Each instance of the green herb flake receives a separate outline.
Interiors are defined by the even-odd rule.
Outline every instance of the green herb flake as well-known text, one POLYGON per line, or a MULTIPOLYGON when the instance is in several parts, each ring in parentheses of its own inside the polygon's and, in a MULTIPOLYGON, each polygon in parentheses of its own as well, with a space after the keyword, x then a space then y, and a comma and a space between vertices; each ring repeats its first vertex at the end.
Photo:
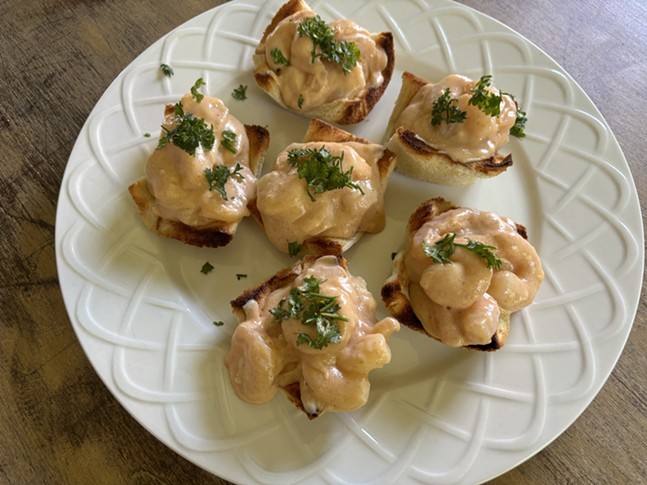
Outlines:
POLYGON ((299 242, 295 241, 292 241, 288 242, 288 253, 290 257, 292 257, 296 256, 300 253, 302 245, 299 242))
POLYGON ((214 326, 219 327, 224 325, 225 324, 224 321, 214 321, 212 322, 214 326))
POLYGON ((526 112, 522 110, 517 106, 517 113, 515 123, 510 130, 510 135, 519 138, 523 138, 526 136, 525 131, 526 122, 527 122, 526 112))
POLYGON ((237 280, 239 280, 247 278, 248 275, 247 274, 237 273, 236 276, 237 280))
POLYGON ((204 78, 198 78, 190 90, 191 93, 197 103, 200 103, 204 97, 204 96, 205 95, 198 91, 200 88, 206 84, 203 79, 204 78))
POLYGON ((175 105, 175 117, 174 121, 175 127, 170 130, 163 126, 161 127, 165 132, 164 136, 160 138, 157 149, 161 149, 169 143, 174 144, 188 153, 193 156, 197 148, 201 146, 206 150, 211 150, 215 142, 215 137, 212 126, 208 127, 203 119, 196 117, 192 114, 183 112, 182 105, 179 103, 175 105))
POLYGON ((171 77, 174 75, 174 71, 170 65, 163 63, 161 64, 160 65, 160 69, 164 76, 171 77))
POLYGON ((247 94, 246 94, 248 86, 240 84, 239 86, 232 91, 232 96, 234 99, 242 101, 247 99, 247 94))
POLYGON ((502 262, 494 252, 497 248, 493 246, 483 244, 483 243, 469 239, 467 243, 455 243, 456 234, 452 233, 447 233, 441 239, 437 241, 431 246, 423 242, 422 247, 425 255, 434 261, 441 264, 451 262, 451 256, 454 254, 456 247, 461 247, 479 256, 484 259, 488 268, 500 269, 502 262))
POLYGON ((453 123, 462 123, 468 114, 455 105, 458 101, 457 97, 452 99, 449 88, 446 88, 443 92, 434 102, 432 108, 431 124, 434 126, 440 125, 443 121, 448 124, 453 123))
POLYGON ((228 150, 233 153, 238 153, 235 145, 237 136, 234 132, 226 130, 225 129, 222 133, 221 145, 228 150))
POLYGON ((346 172, 342 171, 343 151, 341 156, 333 156, 324 146, 318 149, 301 149, 297 148, 293 149, 288 152, 288 162, 292 167, 296 167, 298 176, 306 181, 307 185, 306 189, 309 197, 313 201, 315 201, 314 194, 318 194, 323 192, 338 189, 342 189, 346 187, 358 190, 364 195, 362 188, 357 184, 352 182, 352 167, 346 172))
POLYGON ((240 180, 245 178, 240 172, 243 168, 238 162, 233 170, 230 171, 225 165, 214 165, 213 168, 208 168, 204 170, 205 177, 210 191, 215 190, 221 195, 224 200, 229 200, 225 188, 226 182, 230 177, 234 177, 240 180))
POLYGON ((500 114, 502 95, 491 91, 486 88, 490 86, 492 77, 491 75, 483 75, 476 84, 470 91, 472 95, 467 104, 478 107, 483 113, 493 117, 500 114))
POLYGON ((278 323, 290 319, 300 320, 302 325, 315 328, 316 333, 314 337, 309 333, 303 332, 297 334, 296 345, 306 344, 315 349, 320 350, 329 345, 340 342, 342 337, 338 321, 349 321, 338 313, 341 308, 336 297, 322 294, 320 286, 326 280, 318 280, 314 275, 304 279, 303 286, 292 288, 287 298, 283 298, 277 307, 270 309, 270 313, 278 323))
POLYGON ((290 64, 289 60, 287 59, 279 48, 273 48, 270 53, 273 60, 275 64, 289 66, 290 64))
POLYGON ((176 117, 180 117, 184 115, 184 111, 181 102, 179 102, 174 105, 174 116, 176 117))
POLYGON ((303 106, 304 99, 302 94, 299 94, 298 101, 297 99, 297 104, 299 109, 302 109, 302 104, 303 106))
POLYGON ((200 271, 204 274, 208 274, 214 270, 214 266, 212 265, 207 261, 202 266, 200 271))
POLYGON ((359 49, 354 42, 343 41, 339 42, 335 41, 334 36, 334 30, 324 21, 317 15, 314 17, 309 17, 299 24, 297 31, 299 37, 309 37, 313 43, 311 54, 311 62, 314 62, 319 57, 331 62, 341 65, 345 75, 349 72, 357 65, 361 55, 359 49))
POLYGON ((142 135, 146 138, 150 138, 151 136, 151 134, 147 132, 142 135))

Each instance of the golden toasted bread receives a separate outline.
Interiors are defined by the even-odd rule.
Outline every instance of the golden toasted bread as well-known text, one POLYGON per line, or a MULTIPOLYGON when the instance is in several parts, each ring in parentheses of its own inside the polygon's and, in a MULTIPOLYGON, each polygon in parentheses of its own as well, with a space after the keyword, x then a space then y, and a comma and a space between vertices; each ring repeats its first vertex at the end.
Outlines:
MULTIPOLYGON (((240 222, 228 223, 221 221, 215 221, 205 226, 190 226, 179 221, 166 219, 158 216, 154 210, 154 196, 150 191, 146 178, 141 178, 129 186, 129 193, 136 204, 146 227, 159 235, 177 240, 190 245, 215 248, 227 245, 235 235, 240 222)), ((262 170, 265 155, 269 146, 269 132, 265 128, 254 125, 244 125, 249 142, 249 167, 256 177, 259 177, 262 170)))
POLYGON ((357 123, 364 120, 382 96, 392 77, 395 60, 395 55, 393 37, 391 32, 372 33, 371 37, 378 48, 386 53, 387 59, 386 67, 381 71, 382 81, 379 85, 370 87, 362 92, 358 98, 352 99, 345 98, 331 101, 311 109, 293 109, 285 104, 281 93, 280 76, 267 64, 266 51, 266 41, 269 35, 273 33, 279 23, 286 18, 303 10, 311 10, 304 0, 290 0, 279 9, 266 29, 253 56, 254 67, 253 71, 256 84, 282 107, 298 114, 312 118, 318 118, 330 122, 344 125, 357 123))
MULTIPOLYGON (((361 238, 364 232, 358 232, 349 238, 339 238, 315 236, 303 241, 299 254, 306 255, 341 254, 346 251, 361 238)), ((332 125, 319 119, 311 119, 303 139, 304 143, 316 141, 329 142, 355 142, 369 145, 371 142, 332 125)), ((385 149, 381 157, 376 163, 379 174, 380 186, 379 190, 384 194, 390 176, 396 164, 396 158, 393 153, 385 149)), ((258 209, 255 200, 249 204, 250 212, 260 225, 264 226, 263 218, 258 209)))
MULTIPOLYGON (((425 330, 422 323, 412 308, 409 297, 409 288, 410 284, 405 267, 404 261, 405 255, 403 249, 395 255, 391 274, 384 283, 381 289, 381 297, 389 313, 402 324, 429 337, 437 339, 425 330)), ((406 230, 406 238, 410 240, 420 227, 437 216, 447 211, 458 208, 450 202, 440 197, 428 200, 420 204, 409 218, 406 230)), ((489 343, 480 345, 469 345, 465 348, 484 351, 492 351, 497 350, 503 346, 508 334, 510 323, 510 312, 501 309, 498 327, 489 343)), ((524 226, 516 223, 516 230, 523 238, 527 240, 527 233, 524 226)))
POLYGON ((395 126, 402 112, 409 104, 417 92, 425 85, 430 83, 405 70, 402 76, 402 85, 387 126, 384 142, 387 147, 397 155, 398 159, 397 171, 413 178, 433 183, 450 186, 464 186, 469 185, 479 179, 490 178, 502 173, 513 164, 512 156, 502 154, 498 152, 490 158, 466 163, 455 160, 429 145, 414 132, 401 126, 395 126))

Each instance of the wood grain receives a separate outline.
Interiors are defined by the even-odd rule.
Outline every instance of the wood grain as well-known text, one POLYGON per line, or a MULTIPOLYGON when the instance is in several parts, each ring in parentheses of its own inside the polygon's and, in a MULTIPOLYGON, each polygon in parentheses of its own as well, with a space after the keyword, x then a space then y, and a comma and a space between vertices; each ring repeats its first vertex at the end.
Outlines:
MULTIPOLYGON (((227 484, 175 454, 142 428, 107 391, 83 352, 72 329, 61 296, 56 272, 54 237, 57 198, 65 166, 75 140, 90 111, 112 80, 146 47, 179 24, 222 2, 149 0, 128 3, 84 0, 33 0, 29 2, 0 1, 0 144, 3 154, 0 166, 0 212, 2 272, 0 278, 2 317, 0 340, 0 483, 140 484, 183 483, 227 484)), ((633 173, 644 213, 647 196, 646 138, 643 118, 647 108, 647 8, 643 1, 561 1, 465 0, 461 2, 496 18, 528 38, 562 65, 592 98, 614 131, 633 173)), ((647 449, 644 443, 647 432, 647 367, 645 363, 647 304, 644 289, 635 323, 625 350, 604 388, 583 415, 557 440, 533 458, 492 482, 498 484, 575 483, 640 483, 647 477, 647 449)))

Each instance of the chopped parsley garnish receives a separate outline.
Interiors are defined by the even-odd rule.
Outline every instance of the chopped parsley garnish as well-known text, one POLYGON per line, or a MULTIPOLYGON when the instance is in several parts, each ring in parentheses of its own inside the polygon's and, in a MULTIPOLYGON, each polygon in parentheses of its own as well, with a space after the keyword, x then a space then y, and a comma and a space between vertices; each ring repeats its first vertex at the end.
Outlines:
POLYGON ((146 138, 150 138, 151 136, 151 134, 147 132, 142 135, 146 138))
POLYGON ((293 257, 298 255, 301 250, 301 244, 296 241, 291 241, 289 242, 288 243, 288 253, 290 257, 293 257))
POLYGON ((287 59, 279 48, 273 48, 270 53, 275 64, 289 66, 290 64, 288 59, 287 59))
POLYGON ((163 63, 161 64, 160 65, 160 69, 164 75, 168 77, 172 77, 174 75, 174 71, 170 65, 163 63))
POLYGON ((497 248, 493 246, 483 244, 483 243, 469 239, 467 243, 459 243, 455 242, 456 233, 447 233, 444 237, 437 241, 431 246, 423 242, 422 247, 426 256, 438 263, 444 263, 451 262, 450 257, 454 254, 456 247, 462 247, 481 257, 485 260, 487 267, 497 269, 501 267, 502 261, 498 258, 494 252, 497 248))
POLYGON ((525 126, 527 121, 526 112, 520 109, 517 104, 517 113, 515 123, 510 130, 510 135, 514 136, 518 138, 523 138, 526 136, 525 131, 525 126))
POLYGON ((216 165, 212 168, 206 168, 204 171, 205 176, 210 190, 215 190, 221 195, 224 200, 229 200, 225 188, 225 184, 230 177, 235 177, 239 179, 244 179, 243 175, 239 173, 242 169, 242 167, 238 162, 233 170, 230 171, 225 165, 216 165))
POLYGON ((198 78, 200 79, 197 79, 193 86, 191 87, 190 91, 196 102, 199 103, 201 102, 204 96, 203 94, 198 91, 198 89, 206 84, 202 78, 198 78))
POLYGON ((297 99, 298 108, 301 109, 304 101, 304 99, 302 94, 299 94, 298 101, 297 99))
POLYGON ((202 272, 200 273, 206 274, 210 273, 214 268, 213 264, 212 266, 208 261, 204 263, 200 271, 202 272))
POLYGON ((224 325, 224 321, 212 321, 213 325, 219 327, 224 325))
POLYGON ((306 190, 311 200, 315 201, 314 194, 318 194, 323 192, 347 187, 358 190, 364 195, 362 188, 357 184, 352 182, 352 166, 348 171, 344 172, 341 166, 343 159, 343 151, 341 156, 335 156, 330 153, 324 146, 318 149, 311 148, 307 149, 294 148, 288 152, 288 162, 291 166, 296 167, 299 178, 305 179, 307 186, 306 190))
POLYGON ((175 114, 174 123, 176 124, 174 128, 170 130, 163 126, 161 127, 166 133, 159 141, 157 149, 161 149, 170 142, 182 149, 193 156, 198 146, 202 146, 206 150, 210 150, 213 146, 215 142, 215 137, 213 128, 206 125, 204 119, 196 117, 191 113, 184 113, 181 103, 175 104, 175 114))
POLYGON ((454 104, 458 103, 458 98, 451 98, 450 89, 446 88, 440 96, 433 102, 432 111, 431 124, 435 126, 439 125, 443 122, 448 123, 461 123, 465 120, 467 113, 454 104))
POLYGON ((312 40, 313 44, 311 55, 311 62, 314 62, 318 56, 333 63, 340 64, 345 74, 352 70, 360 59, 360 51, 354 42, 343 41, 339 42, 335 41, 334 36, 334 30, 323 20, 318 16, 308 18, 299 24, 297 31, 299 37, 307 36, 312 40))
POLYGON ((236 140, 236 135, 233 131, 224 130, 222 133, 221 145, 228 150, 233 153, 237 153, 237 150, 235 146, 236 140))
MULTIPOLYGON (((515 123, 510 130, 510 135, 520 138, 525 137, 526 112, 521 110, 511 94, 502 92, 496 93, 487 89, 491 84, 492 75, 483 75, 470 91, 471 95, 468 104, 476 107, 485 114, 493 117, 499 115, 501 111, 501 102, 504 95, 510 96, 515 102, 516 108, 516 118, 515 123)), ((459 100, 452 98, 448 87, 434 102, 432 108, 432 116, 431 125, 436 126, 443 122, 450 123, 461 123, 466 119, 467 113, 454 104, 459 100)))
POLYGON ((247 274, 237 273, 236 276, 237 280, 241 280, 242 279, 247 278, 248 275, 247 274))
POLYGON ((483 75, 471 90, 472 95, 469 100, 468 104, 479 108, 484 113, 490 116, 498 116, 500 111, 502 96, 486 89, 486 88, 490 86, 492 75, 483 75))
POLYGON ((311 334, 304 332, 297 334, 296 345, 306 344, 313 348, 320 350, 325 346, 339 342, 343 338, 337 321, 348 321, 348 319, 336 313, 341 309, 336 297, 321 294, 320 285, 326 280, 319 280, 313 276, 305 278, 302 286, 291 289, 287 298, 283 298, 277 307, 270 309, 270 313, 278 323, 290 319, 300 320, 303 326, 315 327, 316 335, 313 339, 311 334))
POLYGON ((237 100, 242 100, 240 101, 247 99, 246 91, 248 86, 240 84, 239 86, 232 91, 232 97, 237 100))

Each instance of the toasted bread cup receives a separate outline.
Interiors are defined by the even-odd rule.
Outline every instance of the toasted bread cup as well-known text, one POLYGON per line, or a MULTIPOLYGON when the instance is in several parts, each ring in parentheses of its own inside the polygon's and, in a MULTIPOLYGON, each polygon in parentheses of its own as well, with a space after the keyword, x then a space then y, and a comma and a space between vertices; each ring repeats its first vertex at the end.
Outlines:
POLYGON ((402 85, 387 126, 384 139, 385 145, 398 156, 397 171, 413 178, 437 184, 451 186, 467 186, 478 180, 494 177, 506 171, 513 163, 512 156, 502 154, 498 152, 490 158, 469 162, 462 162, 453 159, 448 155, 436 149, 427 143, 416 133, 404 127, 395 125, 401 114, 421 88, 430 83, 405 70, 402 76, 402 85))
MULTIPOLYGON (((299 255, 307 255, 342 254, 355 244, 365 232, 358 231, 353 236, 346 238, 315 236, 309 238, 301 243, 299 255)), ((364 144, 372 144, 369 141, 318 119, 311 119, 303 139, 303 143, 312 142, 352 142, 364 144)), ((379 191, 383 201, 384 193, 390 176, 396 164, 396 156, 388 150, 384 149, 381 158, 374 163, 378 171, 380 184, 379 191)), ((257 206, 257 200, 252 200, 249 206, 251 214, 261 226, 265 227, 262 215, 257 206)), ((382 204, 382 210, 374 216, 380 220, 373 232, 378 232, 384 227, 385 217, 382 204)))
MULTIPOLYGON (((290 285, 307 267, 312 265, 317 258, 312 256, 306 256, 290 266, 279 271, 268 279, 256 286, 246 290, 236 298, 230 302, 232 308, 232 312, 237 319, 239 323, 245 321, 250 317, 248 304, 253 301, 260 307, 264 305, 268 296, 274 291, 283 287, 290 285)), ((299 382, 295 382, 283 386, 279 386, 281 390, 292 404, 305 413, 310 420, 318 417, 321 413, 311 413, 306 410, 301 399, 301 394, 299 382)), ((338 264, 347 270, 348 269, 347 262, 341 255, 337 257, 338 264)))
MULTIPOLYGON (((405 266, 405 250, 400 250, 394 257, 391 274, 384 283, 381 289, 381 297, 389 313, 403 325, 422 334, 440 341, 437 337, 428 333, 412 307, 409 294, 410 281, 405 266)), ((408 221, 406 232, 406 237, 409 241, 418 230, 426 223, 441 214, 450 210, 459 208, 443 198, 433 198, 422 203, 411 215, 408 221)), ((490 342, 484 344, 468 345, 464 348, 483 351, 494 351, 500 349, 505 343, 510 327, 510 312, 501 308, 498 326, 490 342)), ((517 234, 527 240, 527 233, 525 227, 515 222, 517 234)))
MULTIPOLYGON (((227 245, 233 238, 241 221, 233 222, 227 222, 215 220, 207 225, 195 226, 188 225, 180 221, 167 219, 159 216, 154 209, 155 199, 149 188, 146 178, 141 178, 128 187, 129 192, 139 211, 145 226, 152 231, 161 236, 173 239, 194 246, 215 248, 227 245)), ((256 177, 260 176, 263 166, 264 158, 269 146, 269 132, 263 127, 252 125, 243 125, 249 142, 249 168, 256 177)), ((167 114, 172 112, 174 106, 170 105, 165 109, 167 114)))
POLYGON ((285 394, 291 403, 306 414, 309 419, 314 419, 325 412, 354 410, 364 405, 368 401, 370 386, 368 375, 371 371, 387 364, 390 360, 390 351, 386 342, 389 336, 400 329, 398 322, 389 317, 378 321, 374 314, 374 308, 368 300, 372 299, 362 278, 351 276, 346 259, 342 255, 333 256, 329 255, 322 257, 306 256, 278 272, 260 284, 245 291, 231 302, 232 311, 240 325, 252 322, 242 333, 247 336, 251 328, 254 333, 251 343, 244 339, 234 352, 236 333, 232 338, 232 349, 225 359, 232 381, 247 389, 245 379, 257 376, 257 372, 249 369, 255 364, 260 367, 263 377, 259 394, 254 392, 240 397, 251 402, 261 403, 273 398, 273 391, 268 393, 269 381, 265 374, 270 373, 272 381, 270 386, 275 386, 285 394), (319 278, 315 265, 319 262, 326 267, 334 267, 333 276, 338 271, 344 275, 341 292, 353 291, 363 296, 357 296, 357 316, 362 315, 362 323, 350 321, 341 331, 341 338, 332 342, 330 346, 308 348, 299 356, 287 339, 298 339, 296 335, 281 329, 281 322, 271 322, 272 329, 265 333, 258 330, 263 324, 259 323, 260 315, 269 311, 268 307, 276 303, 276 296, 271 296, 274 291, 295 287, 297 278, 306 274, 319 278), (313 366, 321 370, 314 375, 323 377, 314 378, 312 373, 305 373, 303 366, 313 366), (302 386, 309 392, 310 398, 303 400, 302 386), (261 357, 257 357, 252 346, 261 348, 261 357), (315 389, 317 383, 323 383, 325 390, 315 389), (330 380, 325 376, 334 374, 334 378, 330 380), (277 356, 272 353, 284 354, 285 358, 277 356), (256 400, 249 400, 259 396, 263 396, 256 400), (281 367, 275 368, 277 361, 281 367))
POLYGON ((266 42, 268 38, 275 30, 281 21, 294 14, 305 10, 310 11, 310 7, 302 0, 290 0, 279 9, 266 29, 253 56, 254 67, 253 71, 255 80, 260 89, 267 93, 274 101, 284 108, 295 113, 311 118, 317 118, 330 122, 344 125, 357 123, 364 120, 382 96, 391 79, 395 61, 395 55, 393 37, 390 32, 374 33, 370 35, 377 47, 385 53, 387 60, 386 65, 381 71, 382 80, 378 85, 368 86, 355 98, 341 97, 307 109, 302 109, 288 106, 284 101, 281 88, 281 70, 271 68, 267 61, 266 42))

